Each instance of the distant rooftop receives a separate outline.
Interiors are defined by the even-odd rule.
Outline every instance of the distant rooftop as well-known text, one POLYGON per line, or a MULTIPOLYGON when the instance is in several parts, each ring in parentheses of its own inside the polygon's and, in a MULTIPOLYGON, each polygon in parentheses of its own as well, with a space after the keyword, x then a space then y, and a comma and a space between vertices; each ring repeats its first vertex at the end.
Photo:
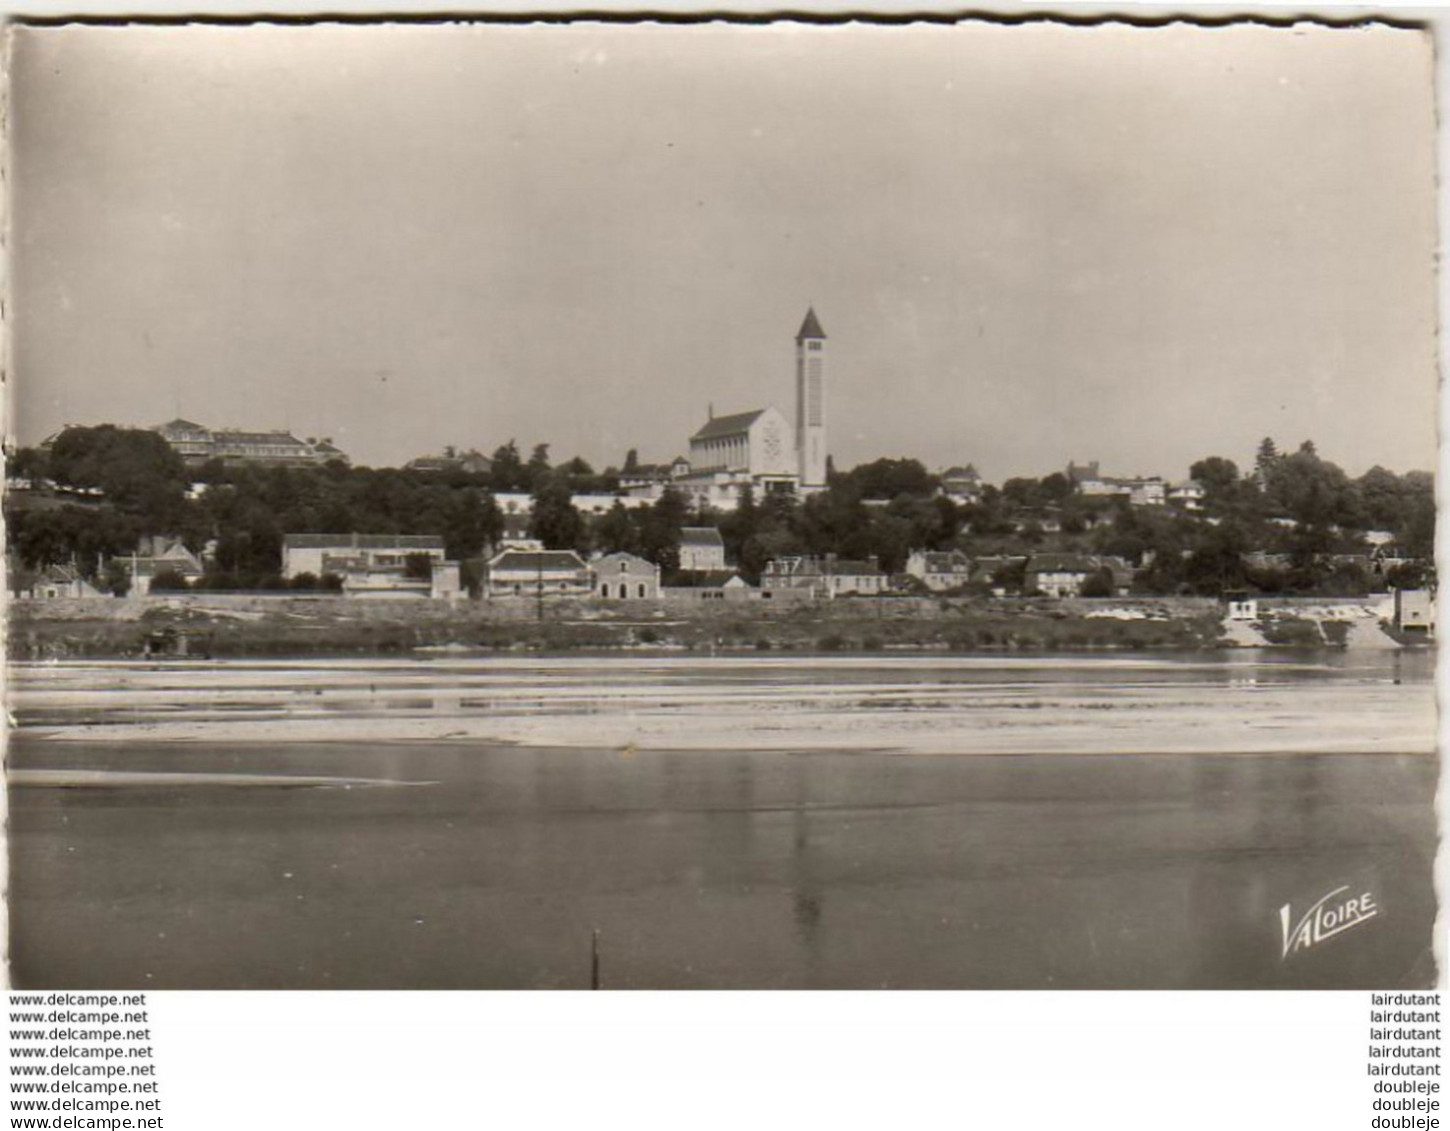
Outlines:
POLYGON ((747 432, 749 428, 766 410, 762 409, 732 415, 713 417, 698 431, 691 437, 691 441, 710 439, 741 434, 747 432))
POLYGON ((541 550, 537 551, 505 550, 488 563, 491 570, 534 570, 565 569, 582 570, 586 568, 584 561, 573 550, 541 550))

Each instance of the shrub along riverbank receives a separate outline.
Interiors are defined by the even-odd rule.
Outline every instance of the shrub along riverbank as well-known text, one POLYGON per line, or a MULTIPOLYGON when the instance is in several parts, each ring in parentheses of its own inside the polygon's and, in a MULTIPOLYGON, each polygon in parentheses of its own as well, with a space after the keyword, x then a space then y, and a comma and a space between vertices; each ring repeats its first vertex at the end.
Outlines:
MULTIPOLYGON (((109 658, 144 655, 323 657, 512 650, 551 652, 636 648, 715 652, 868 653, 889 650, 1008 652, 1214 648, 1222 641, 1222 606, 1212 600, 1168 599, 1058 601, 1022 599, 941 600, 921 598, 843 600, 810 604, 557 601, 543 604, 513 600, 462 603, 194 595, 113 600, 17 601, 10 605, 9 640, 12 659, 109 658)), ((1343 625, 1320 609, 1305 609, 1302 616, 1282 609, 1274 613, 1271 643, 1332 648, 1344 642, 1343 625)))

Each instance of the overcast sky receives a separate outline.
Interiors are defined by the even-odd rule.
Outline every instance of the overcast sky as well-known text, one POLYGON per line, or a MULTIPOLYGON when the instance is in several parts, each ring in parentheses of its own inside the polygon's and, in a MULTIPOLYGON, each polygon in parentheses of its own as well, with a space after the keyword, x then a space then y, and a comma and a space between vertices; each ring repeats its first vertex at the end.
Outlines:
POLYGON ((1429 36, 1390 29, 972 26, 950 28, 549 26, 20 29, 13 56, 13 435, 31 444, 68 422, 154 424, 178 415, 210 425, 330 435, 361 464, 392 465, 451 444, 490 451, 510 438, 603 464, 675 456, 707 415, 775 405, 793 419, 793 336, 811 303, 830 338, 828 436, 837 465, 911 454, 934 468, 972 460, 990 481, 1097 458, 1105 471, 1184 477, 1192 460, 1215 453, 1247 464, 1265 434, 1290 448, 1307 438, 1354 475, 1377 463, 1402 471, 1435 465, 1434 130, 1429 36))

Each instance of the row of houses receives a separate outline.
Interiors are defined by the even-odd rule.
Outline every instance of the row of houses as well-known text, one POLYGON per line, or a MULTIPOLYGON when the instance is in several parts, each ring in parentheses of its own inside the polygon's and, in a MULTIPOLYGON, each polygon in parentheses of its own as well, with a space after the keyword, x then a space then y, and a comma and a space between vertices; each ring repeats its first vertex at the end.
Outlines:
POLYGON ((1098 460, 1079 465, 1069 461, 1065 475, 1078 493, 1086 497, 1109 498, 1125 498, 1133 506, 1151 507, 1173 505, 1189 510, 1202 509, 1205 492, 1203 485, 1192 479, 1176 483, 1167 482, 1160 476, 1109 476, 1101 473, 1098 460))
MULTIPOLYGON (((586 560, 574 551, 531 548, 509 548, 492 557, 484 566, 481 590, 484 598, 565 596, 592 597, 608 601, 677 598, 693 600, 817 600, 883 594, 890 590, 890 579, 874 562, 839 559, 833 556, 784 558, 768 562, 758 586, 748 583, 737 570, 718 564, 682 569, 663 585, 659 567, 637 556, 621 552, 598 555, 586 560)), ((713 559, 714 546, 705 547, 713 559)))
MULTIPOLYGON (((883 595, 901 589, 900 580, 884 572, 875 560, 806 555, 785 556, 767 562, 756 587, 727 565, 722 538, 715 528, 686 528, 681 535, 679 572, 663 585, 659 567, 636 555, 616 551, 587 558, 571 550, 549 550, 525 539, 506 545, 482 564, 479 586, 483 598, 589 596, 605 600, 648 600, 670 595, 695 599, 815 600, 883 595)), ((461 596, 456 563, 444 562, 442 540, 425 536, 336 535, 289 535, 284 541, 284 576, 335 574, 343 579, 343 593, 356 596, 413 595, 449 598, 461 596)), ((1128 594, 1134 570, 1120 557, 1043 553, 1026 558, 998 556, 973 559, 954 551, 913 553, 906 573, 939 593, 982 581, 1002 592, 1001 573, 1019 565, 1023 570, 1022 590, 1057 597, 1079 596, 1094 578, 1111 594, 1128 594)))
MULTIPOLYGON (((904 573, 932 592, 947 592, 985 585, 1001 596, 1009 590, 998 581, 1007 570, 1022 569, 1021 591, 1056 597, 1080 596, 1091 580, 1097 580, 1097 595, 1125 595, 1130 592, 1137 571, 1122 557, 1073 553, 1043 553, 1030 555, 970 557, 960 551, 914 551, 908 558, 904 573)), ((1415 564, 1414 559, 1399 557, 1381 547, 1369 553, 1325 555, 1322 560, 1335 568, 1359 571, 1366 579, 1383 578, 1393 567, 1415 564)), ((1272 572, 1287 572, 1292 566, 1291 555, 1256 551, 1242 555, 1243 564, 1250 569, 1272 572)), ((1152 553, 1144 555, 1143 567, 1152 565, 1152 553)))
MULTIPOLYGON (((608 601, 649 600, 671 597, 695 600, 811 600, 886 593, 891 580, 874 562, 800 556, 769 562, 759 586, 752 585, 726 564, 723 540, 714 528, 687 528, 681 542, 681 569, 664 586, 659 565, 623 551, 585 557, 571 550, 549 550, 527 539, 508 544, 482 562, 478 574, 479 593, 484 599, 590 597, 608 601)), ((315 534, 286 534, 282 548, 282 578, 291 584, 305 578, 337 577, 343 597, 457 600, 465 596, 460 562, 447 560, 443 538, 425 535, 315 534)), ((175 538, 144 539, 137 552, 120 560, 129 575, 131 594, 145 596, 158 576, 172 573, 190 585, 205 575, 204 559, 175 538)), ((41 598, 104 596, 73 563, 24 574, 12 563, 12 589, 18 596, 41 598)))
POLYGON ((1009 590, 1002 577, 1020 568, 1022 572, 1021 591, 1028 593, 1041 593, 1051 597, 1081 596, 1091 580, 1098 580, 1100 595, 1126 595, 1131 589, 1135 571, 1123 558, 1111 556, 1065 553, 1045 553, 1026 556, 995 555, 973 558, 959 551, 915 551, 908 557, 905 574, 932 592, 949 592, 971 586, 984 586, 1001 596, 1009 590))
MULTIPOLYGON (((435 599, 461 598, 460 563, 446 560, 443 539, 433 536, 291 534, 283 538, 283 577, 291 580, 303 574, 338 576, 345 595, 364 597, 426 596, 435 599)), ((664 595, 660 567, 636 555, 620 552, 597 554, 587 559, 573 550, 550 550, 528 538, 508 540, 480 565, 478 581, 480 595, 486 599, 514 597, 595 597, 606 600, 654 600, 664 595)), ((681 554, 689 590, 722 595, 745 585, 734 572, 725 569, 724 545, 716 529, 692 527, 683 533, 681 554)))
MULTIPOLYGON (((634 601, 672 595, 702 600, 746 599, 811 600, 883 595, 916 587, 939 594, 974 588, 1002 595, 1018 592, 1052 597, 1119 596, 1130 594, 1136 570, 1122 557, 1059 552, 972 557, 960 551, 914 551, 908 558, 903 576, 891 577, 873 560, 845 559, 832 554, 783 556, 767 562, 758 585, 751 585, 729 565, 719 529, 687 526, 680 535, 678 572, 663 583, 659 567, 636 555, 618 552, 585 557, 571 550, 548 550, 526 537, 508 538, 473 570, 483 598, 565 596, 634 601)), ((447 560, 444 540, 436 535, 300 534, 285 535, 282 548, 282 577, 290 583, 336 577, 343 595, 352 597, 461 599, 466 593, 461 562, 447 560)), ((197 555, 176 538, 144 538, 133 554, 118 560, 129 578, 131 593, 145 596, 155 578, 166 572, 191 583, 205 575, 205 552, 197 555)), ((11 588, 22 595, 41 597, 101 595, 72 563, 23 575, 25 584, 11 588)), ((1386 563, 1369 555, 1335 555, 1334 564, 1381 572, 1386 563)), ((1256 554, 1244 558, 1247 565, 1269 568, 1289 565, 1283 556, 1256 554)))

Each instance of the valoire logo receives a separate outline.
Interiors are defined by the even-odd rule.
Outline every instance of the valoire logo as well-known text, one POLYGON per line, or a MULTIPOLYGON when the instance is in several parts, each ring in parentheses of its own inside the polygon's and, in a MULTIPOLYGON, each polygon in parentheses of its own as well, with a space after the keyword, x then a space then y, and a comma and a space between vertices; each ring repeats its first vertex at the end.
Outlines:
POLYGON ((1370 891, 1350 898, 1343 895, 1351 889, 1346 885, 1331 891, 1306 910, 1296 922, 1292 920, 1291 905, 1286 903, 1279 911, 1283 941, 1282 959, 1299 950, 1306 950, 1377 915, 1378 908, 1370 891))

